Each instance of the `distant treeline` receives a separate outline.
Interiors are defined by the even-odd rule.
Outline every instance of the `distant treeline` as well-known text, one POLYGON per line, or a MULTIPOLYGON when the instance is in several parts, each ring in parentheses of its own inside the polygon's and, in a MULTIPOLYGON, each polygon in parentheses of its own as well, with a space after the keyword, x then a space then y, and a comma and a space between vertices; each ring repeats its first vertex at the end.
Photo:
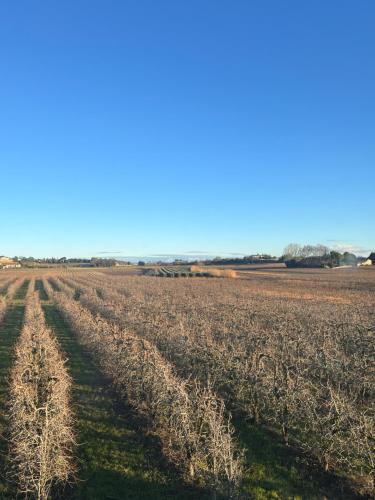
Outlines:
POLYGON ((279 258, 266 254, 258 254, 256 255, 245 256, 242 258, 225 258, 217 257, 213 259, 204 260, 186 261, 180 259, 176 259, 173 263, 173 265, 212 265, 216 266, 225 265, 234 265, 253 264, 257 264, 262 263, 262 264, 278 262, 279 258))
POLYGON ((92 259, 72 258, 61 257, 61 258, 45 258, 23 257, 24 256, 17 257, 18 256, 14 257, 14 259, 22 263, 29 263, 52 264, 75 263, 91 263, 92 259))
POLYGON ((307 267, 316 268, 348 266, 355 266, 365 260, 363 257, 357 257, 354 253, 346 252, 341 253, 337 251, 331 250, 327 247, 323 245, 304 245, 304 246, 294 243, 287 246, 284 250, 283 256, 279 259, 289 267, 307 267))
POLYGON ((45 258, 23 257, 14 257, 14 260, 20 262, 22 266, 28 267, 49 266, 63 266, 65 265, 70 266, 105 267, 110 267, 115 266, 119 264, 124 265, 131 263, 123 261, 118 261, 114 259, 106 258, 98 258, 94 257, 89 259, 79 258, 68 258, 64 257, 58 258, 45 258))

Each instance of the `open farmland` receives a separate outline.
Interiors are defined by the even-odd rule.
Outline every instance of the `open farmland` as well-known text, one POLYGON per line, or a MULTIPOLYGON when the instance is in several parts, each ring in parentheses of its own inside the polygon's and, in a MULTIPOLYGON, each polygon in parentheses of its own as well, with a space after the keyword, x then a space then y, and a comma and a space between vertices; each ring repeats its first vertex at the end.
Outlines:
POLYGON ((374 467, 374 381, 375 269, 307 270, 265 266, 248 266, 236 270, 236 278, 195 276, 176 279, 134 274, 122 269, 3 271, 0 275, 1 462, 1 497, 14 498, 16 492, 38 498, 184 498, 188 499, 221 498, 364 498, 373 495, 374 467))

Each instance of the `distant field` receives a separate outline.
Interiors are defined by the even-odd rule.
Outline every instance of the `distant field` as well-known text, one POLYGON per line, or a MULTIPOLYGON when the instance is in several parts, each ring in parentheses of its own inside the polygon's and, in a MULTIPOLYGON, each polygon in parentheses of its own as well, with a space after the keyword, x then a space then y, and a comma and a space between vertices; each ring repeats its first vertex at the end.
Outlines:
MULTIPOLYGON (((9 374, 16 378, 15 363, 26 362, 28 350, 39 346, 38 333, 30 337, 21 324, 42 325, 51 341, 51 355, 66 359, 67 378, 60 383, 71 384, 63 400, 68 407, 66 425, 72 426, 76 444, 65 442, 73 461, 65 476, 57 468, 50 480, 49 498, 183 499, 226 498, 285 499, 364 498, 373 494, 374 460, 374 397, 375 269, 288 269, 281 265, 221 266, 221 270, 235 269, 236 279, 209 277, 200 268, 194 278, 187 266, 158 266, 100 269, 45 269, 0 271, 0 318, 1 432, 0 491, 2 498, 13 498, 22 488, 22 454, 15 456, 6 441, 12 429, 24 429, 20 413, 8 414, 9 401, 28 389, 28 379, 21 377, 17 386, 9 386, 9 374), (185 279, 163 279, 159 272, 167 274, 185 279), (19 358, 21 342, 26 358, 19 358)), ((51 423, 41 413, 38 417, 38 429, 50 429, 51 423)), ((33 456, 38 457, 41 449, 33 442, 33 456)), ((48 369, 42 358, 38 370, 48 369)), ((65 452, 61 435, 59 449, 65 452)), ((41 384, 36 394, 46 389, 41 384)), ((42 376, 36 383, 44 384, 42 376)))

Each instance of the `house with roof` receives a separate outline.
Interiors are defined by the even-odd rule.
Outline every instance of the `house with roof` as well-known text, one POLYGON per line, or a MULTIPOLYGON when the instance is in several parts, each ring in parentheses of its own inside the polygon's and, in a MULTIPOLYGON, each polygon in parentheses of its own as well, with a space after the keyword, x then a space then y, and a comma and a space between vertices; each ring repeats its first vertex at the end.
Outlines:
POLYGON ((369 256, 367 260, 362 263, 361 266, 368 266, 375 265, 375 252, 372 252, 369 256))
POLYGON ((17 261, 5 256, 0 256, 0 269, 4 269, 19 268, 21 267, 21 264, 17 261))

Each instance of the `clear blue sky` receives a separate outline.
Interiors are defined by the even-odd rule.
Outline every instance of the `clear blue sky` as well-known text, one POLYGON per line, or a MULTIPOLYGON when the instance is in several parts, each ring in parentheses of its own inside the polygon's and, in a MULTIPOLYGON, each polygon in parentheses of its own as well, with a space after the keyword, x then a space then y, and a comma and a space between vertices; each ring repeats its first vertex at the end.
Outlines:
POLYGON ((123 255, 183 254, 187 252, 213 254, 267 252, 279 254, 288 242, 324 243, 338 248, 375 249, 375 1, 322 0, 318 1, 243 0, 66 0, 24 1, 5 0, 0 3, 0 216, 0 255, 69 256, 111 255, 100 252, 113 252, 123 255))

